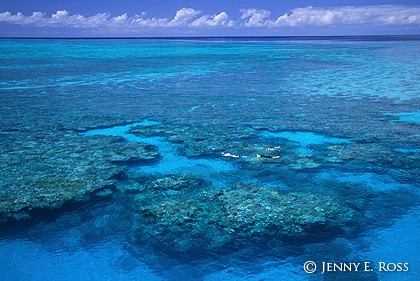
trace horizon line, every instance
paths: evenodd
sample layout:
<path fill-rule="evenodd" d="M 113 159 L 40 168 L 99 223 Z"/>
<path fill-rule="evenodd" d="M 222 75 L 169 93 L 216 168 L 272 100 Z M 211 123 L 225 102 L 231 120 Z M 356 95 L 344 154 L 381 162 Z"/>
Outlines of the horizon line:
<path fill-rule="evenodd" d="M 69 39 L 105 39 L 136 39 L 140 40 L 157 39 L 155 40 L 161 39 L 165 40 L 176 39 L 230 39 L 228 38 L 237 39 L 250 39 L 254 38 L 277 39 L 319 39 L 321 40 L 327 38 L 347 39 L 368 38 L 401 38 L 413 40 L 420 40 L 420 34 L 391 34 L 383 35 L 374 34 L 370 35 L 260 35 L 254 35 L 248 36 L 244 35 L 212 36 L 85 36 L 38 36 L 0 36 L 0 39 Z"/>

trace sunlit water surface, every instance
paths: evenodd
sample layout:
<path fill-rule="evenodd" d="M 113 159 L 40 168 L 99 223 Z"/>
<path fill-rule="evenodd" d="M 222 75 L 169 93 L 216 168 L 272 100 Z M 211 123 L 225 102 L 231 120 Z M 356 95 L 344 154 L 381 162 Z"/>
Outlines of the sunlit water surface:
<path fill-rule="evenodd" d="M 341 40 L 330 38 L 318 41 L 277 40 L 249 42 L 234 39 L 217 42 L 202 40 L 0 40 L 0 125 L 3 151 L 10 151 L 32 135 L 54 144 L 56 132 L 76 132 L 82 142 L 90 137 L 115 136 L 125 141 L 152 145 L 160 153 L 157 161 L 123 164 L 127 176 L 119 179 L 106 197 L 92 196 L 88 201 L 66 204 L 62 207 L 38 211 L 27 221 L 0 224 L 0 280 L 343 280 L 420 280 L 420 265 L 418 188 L 420 181 L 420 141 L 419 116 L 420 94 L 420 40 Z M 325 234 L 314 232 L 311 236 L 274 245 L 246 245 L 230 250 L 217 250 L 204 254 L 174 255 L 134 239 L 131 203 L 136 193 L 123 193 L 118 187 L 132 182 L 131 175 L 140 175 L 147 179 L 187 173 L 210 182 L 213 188 L 224 190 L 239 184 L 251 184 L 288 192 L 337 193 L 355 197 L 363 220 L 351 231 Z M 374 273 L 325 274 L 304 272 L 303 265 L 308 260 L 318 262 L 373 262 Z M 378 262 L 409 263 L 409 272 L 378 272 Z M 257 158 L 265 148 L 279 146 L 278 160 Z M 222 157 L 222 152 L 229 152 L 241 158 Z M 4 168 L 8 167 L 8 159 L 2 158 Z"/>

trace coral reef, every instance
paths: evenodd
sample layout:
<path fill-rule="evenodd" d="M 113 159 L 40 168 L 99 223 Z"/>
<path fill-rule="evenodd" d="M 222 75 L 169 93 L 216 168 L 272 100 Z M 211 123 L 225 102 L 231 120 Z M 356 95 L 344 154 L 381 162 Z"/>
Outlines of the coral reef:
<path fill-rule="evenodd" d="M 327 161 L 335 163 L 340 162 L 352 162 L 355 164 L 366 167 L 374 166 L 378 169 L 388 169 L 392 168 L 407 169 L 416 169 L 420 168 L 420 152 L 410 152 L 406 153 L 397 151 L 377 144 L 368 144 L 352 143 L 350 144 L 343 144 L 330 146 L 327 148 L 328 154 Z"/>
<path fill-rule="evenodd" d="M 346 231 L 351 224 L 354 214 L 354 210 L 347 206 L 345 201 L 326 194 L 317 194 L 306 192 L 283 193 L 276 189 L 249 185 L 239 185 L 226 190 L 219 190 L 209 187 L 208 183 L 193 177 L 182 175 L 158 179 L 148 184 L 145 190 L 136 196 L 137 211 L 140 216 L 136 223 L 138 238 L 158 247 L 162 247 L 170 251 L 180 252 L 204 249 L 210 250 L 229 245 L 238 246 L 244 241 L 259 243 L 272 240 L 295 239 L 306 235 L 315 229 L 321 228 L 325 231 Z"/>
<path fill-rule="evenodd" d="M 124 170 L 121 164 L 156 159 L 159 155 L 153 146 L 136 143 L 123 142 L 121 138 L 96 136 L 92 137 L 85 137 L 71 131 L 51 131 L 39 133 L 32 133 L 25 136 L 14 132 L 2 135 L 2 142 L 0 149 L 0 220 L 28 218 L 30 209 L 39 208 L 52 208 L 61 206 L 65 202 L 75 200 L 85 200 L 92 192 L 113 184 L 117 181 L 117 175 Z"/>
<path fill-rule="evenodd" d="M 301 154 L 299 148 L 292 142 L 282 141 L 281 144 L 270 141 L 260 137 L 258 132 L 249 128 L 243 127 L 232 128 L 223 126 L 192 126 L 168 125 L 161 124 L 146 127 L 140 126 L 132 128 L 130 132 L 137 135 L 144 136 L 166 136 L 169 141 L 183 144 L 179 152 L 189 157 L 220 157 L 222 152 L 229 153 L 240 157 L 233 157 L 238 164 L 243 168 L 252 170 L 255 163 L 264 163 L 268 165 L 286 165 L 295 170 L 312 169 L 321 166 L 321 160 L 307 154 Z M 263 157 L 257 157 L 257 155 L 263 155 Z M 272 147 L 279 147 L 275 149 Z"/>
<path fill-rule="evenodd" d="M 196 125 L 189 126 L 175 125 L 165 125 L 162 124 L 158 125 L 144 127 L 140 126 L 132 128 L 131 133 L 143 136 L 151 136 L 162 135 L 167 136 L 170 141 L 183 144 L 181 152 L 189 157 L 202 157 L 219 155 L 223 151 L 225 150 L 235 154 L 245 155 L 250 154 L 254 154 L 258 152 L 256 144 L 248 143 L 245 141 L 257 135 L 256 131 L 246 127 L 234 127 L 216 126 L 214 125 L 205 127 Z M 264 147 L 263 143 L 261 146 Z"/>

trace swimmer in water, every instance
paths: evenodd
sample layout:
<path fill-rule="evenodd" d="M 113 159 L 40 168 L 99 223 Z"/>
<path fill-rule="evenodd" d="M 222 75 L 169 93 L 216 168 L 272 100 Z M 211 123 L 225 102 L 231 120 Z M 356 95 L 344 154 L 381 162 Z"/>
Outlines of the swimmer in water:
<path fill-rule="evenodd" d="M 227 153 L 223 152 L 221 153 L 223 157 L 239 158 L 240 158 L 240 156 L 231 154 L 232 153 Z"/>
<path fill-rule="evenodd" d="M 257 154 L 256 156 L 259 158 L 267 158 L 274 159 L 278 159 L 281 157 L 277 155 L 276 156 L 264 155 Z"/>
<path fill-rule="evenodd" d="M 274 147 L 269 147 L 265 148 L 265 150 L 270 151 L 272 151 L 280 149 L 280 146 L 276 146 L 273 148 Z"/>

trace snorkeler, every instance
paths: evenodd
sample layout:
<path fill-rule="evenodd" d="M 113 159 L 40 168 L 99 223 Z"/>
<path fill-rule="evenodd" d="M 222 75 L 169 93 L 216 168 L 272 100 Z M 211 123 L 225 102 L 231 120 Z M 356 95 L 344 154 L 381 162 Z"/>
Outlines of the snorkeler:
<path fill-rule="evenodd" d="M 250 156 L 241 156 L 232 154 L 228 152 L 221 152 L 221 153 L 223 157 L 240 158 L 247 158 Z M 278 155 L 271 156 L 273 155 L 264 155 L 256 154 L 256 157 L 259 158 L 263 158 L 278 159 L 282 157 Z M 270 151 L 279 150 L 280 148 L 280 146 L 277 146 L 273 147 L 269 147 L 265 148 L 265 150 Z"/>
<path fill-rule="evenodd" d="M 221 153 L 223 157 L 229 157 L 236 158 L 240 158 L 240 156 L 231 154 L 232 153 L 227 153 L 223 152 Z"/>
<path fill-rule="evenodd" d="M 269 147 L 265 148 L 265 150 L 270 151 L 272 151 L 280 149 L 280 146 L 276 146 L 273 148 L 274 147 Z"/>
<path fill-rule="evenodd" d="M 256 154 L 257 157 L 260 158 L 265 158 L 278 159 L 281 157 L 278 155 L 275 156 L 265 155 Z"/>

